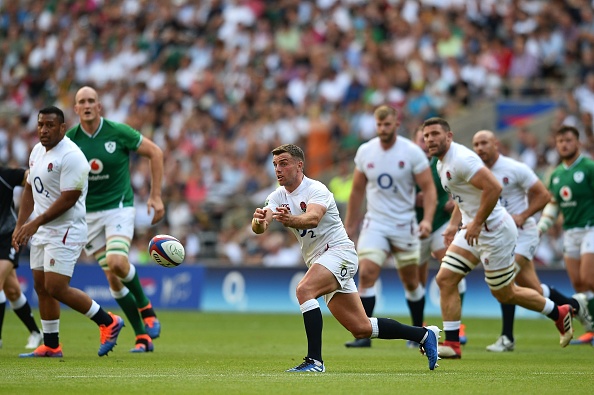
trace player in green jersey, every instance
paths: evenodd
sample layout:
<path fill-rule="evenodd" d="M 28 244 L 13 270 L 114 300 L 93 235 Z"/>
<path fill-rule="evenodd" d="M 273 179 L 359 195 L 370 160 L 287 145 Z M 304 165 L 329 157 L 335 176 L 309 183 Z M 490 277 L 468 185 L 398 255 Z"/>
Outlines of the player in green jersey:
<path fill-rule="evenodd" d="M 569 278 L 576 292 L 586 294 L 590 315 L 594 316 L 594 161 L 581 154 L 579 143 L 579 132 L 574 126 L 562 126 L 556 133 L 556 147 L 562 163 L 551 174 L 549 186 L 552 196 L 551 202 L 544 208 L 538 227 L 541 234 L 545 232 L 555 221 L 559 212 L 563 213 L 564 247 L 564 259 Z M 572 342 L 572 344 L 594 344 L 594 333 L 588 332 Z"/>
<path fill-rule="evenodd" d="M 130 352 L 143 352 L 154 351 L 152 340 L 160 335 L 160 324 L 149 300 L 143 290 L 134 266 L 127 260 L 134 229 L 135 210 L 133 206 L 134 198 L 129 169 L 130 153 L 135 152 L 150 159 L 151 177 L 151 189 L 147 205 L 154 213 L 152 224 L 156 223 L 164 217 L 164 207 L 161 197 L 161 189 L 163 170 L 163 154 L 161 149 L 150 140 L 128 125 L 107 120 L 100 115 L 102 107 L 97 93 L 92 87 L 83 87 L 76 93 L 74 110 L 80 119 L 80 124 L 67 131 L 67 136 L 78 145 L 88 159 L 91 168 L 89 176 L 89 192 L 86 200 L 88 232 L 88 243 L 85 247 L 86 253 L 95 257 L 104 270 L 110 286 L 111 293 L 126 315 L 136 334 L 136 345 Z"/>
<path fill-rule="evenodd" d="M 450 220 L 452 211 L 455 204 L 446 191 L 442 187 L 436 167 L 437 163 L 437 158 L 429 156 L 427 150 L 420 125 L 413 134 L 412 139 L 426 154 L 430 163 L 433 178 L 437 193 L 437 205 L 432 225 L 433 231 L 429 237 L 421 240 L 419 275 L 419 279 L 425 288 L 427 287 L 429 261 L 431 256 L 438 262 L 442 261 L 447 249 L 444 240 L 443 234 Z M 423 195 L 417 187 L 417 200 L 415 209 L 416 211 L 417 221 L 421 221 L 423 217 Z M 464 277 L 457 286 L 462 300 L 466 291 L 466 280 Z M 465 332 L 465 326 L 461 324 L 459 337 L 461 344 L 466 344 L 467 340 Z M 408 346 L 412 348 L 412 344 L 407 343 Z"/>

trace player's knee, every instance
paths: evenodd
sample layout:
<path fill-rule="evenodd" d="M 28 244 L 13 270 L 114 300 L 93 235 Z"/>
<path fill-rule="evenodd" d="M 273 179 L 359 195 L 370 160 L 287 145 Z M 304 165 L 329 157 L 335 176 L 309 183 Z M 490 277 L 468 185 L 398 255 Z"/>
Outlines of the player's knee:
<path fill-rule="evenodd" d="M 129 269 L 129 264 L 128 257 L 130 246 L 130 242 L 128 239 L 121 237 L 114 237 L 107 240 L 106 251 L 106 262 L 109 269 L 121 277 L 124 277 L 127 273 Z"/>
<path fill-rule="evenodd" d="M 499 303 L 506 304 L 514 304 L 515 300 L 515 294 L 511 288 L 508 287 L 506 288 L 496 290 L 492 289 L 491 290 L 492 295 L 496 298 Z"/>
<path fill-rule="evenodd" d="M 4 290 L 6 297 L 9 301 L 15 301 L 20 298 L 21 292 L 20 287 L 16 287 L 12 284 L 8 282 L 5 285 L 3 290 Z"/>
<path fill-rule="evenodd" d="M 372 328 L 370 323 L 368 319 L 367 320 L 359 322 L 355 324 L 350 328 L 349 329 L 352 335 L 357 339 L 363 339 L 370 338 L 372 334 Z"/>
<path fill-rule="evenodd" d="M 296 290 L 296 297 L 299 303 L 301 304 L 308 300 L 312 299 L 316 299 L 316 296 L 307 282 L 302 281 L 297 285 Z"/>

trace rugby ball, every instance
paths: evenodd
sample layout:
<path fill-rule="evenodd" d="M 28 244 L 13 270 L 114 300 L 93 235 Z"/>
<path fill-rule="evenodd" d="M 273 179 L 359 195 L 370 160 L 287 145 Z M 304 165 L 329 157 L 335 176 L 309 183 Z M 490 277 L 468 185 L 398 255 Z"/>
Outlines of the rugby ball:
<path fill-rule="evenodd" d="M 150 255 L 154 262 L 164 267 L 176 267 L 183 262 L 185 255 L 185 251 L 183 246 L 179 240 L 172 236 L 168 235 L 156 235 L 150 240 L 148 248 L 149 255 Z"/>

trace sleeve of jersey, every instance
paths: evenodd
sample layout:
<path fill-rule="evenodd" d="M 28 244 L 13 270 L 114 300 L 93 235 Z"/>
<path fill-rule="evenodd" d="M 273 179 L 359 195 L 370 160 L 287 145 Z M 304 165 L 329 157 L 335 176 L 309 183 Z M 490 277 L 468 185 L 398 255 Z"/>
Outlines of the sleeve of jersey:
<path fill-rule="evenodd" d="M 317 204 L 327 208 L 329 207 L 333 198 L 331 192 L 327 188 L 323 188 L 312 188 L 310 195 L 308 199 L 307 204 Z"/>
<path fill-rule="evenodd" d="M 121 132 L 120 134 L 122 141 L 123 145 L 129 150 L 137 150 L 141 143 L 143 138 L 142 134 L 140 132 L 126 124 L 119 124 L 118 126 Z"/>
<path fill-rule="evenodd" d="M 531 169 L 526 165 L 524 163 L 520 163 L 520 165 L 516 167 L 516 171 L 520 180 L 520 184 L 525 191 L 527 191 L 539 180 L 537 176 L 532 169 Z"/>
<path fill-rule="evenodd" d="M 275 191 L 268 195 L 268 196 L 265 201 L 263 209 L 264 208 L 265 210 L 267 208 L 274 212 L 276 209 L 280 204 L 278 201 L 278 190 L 275 190 Z"/>
<path fill-rule="evenodd" d="M 364 150 L 364 146 L 360 146 L 355 155 L 354 161 L 356 169 L 362 172 L 364 171 L 363 166 L 362 159 L 363 161 L 363 156 L 364 156 L 362 152 Z"/>
<path fill-rule="evenodd" d="M 60 187 L 61 191 L 76 190 L 83 190 L 88 180 L 88 174 L 90 170 L 90 167 L 83 153 L 79 151 L 70 151 L 62 158 L 62 165 L 60 177 Z"/>
<path fill-rule="evenodd" d="M 473 178 L 476 173 L 484 167 L 482 160 L 477 156 L 472 155 L 468 155 L 457 159 L 456 167 L 459 174 L 465 181 L 469 182 Z"/>
<path fill-rule="evenodd" d="M 430 167 L 430 163 L 427 159 L 425 153 L 421 149 L 421 148 L 415 145 L 412 145 L 412 152 L 414 153 L 413 158 L 414 161 L 412 170 L 415 175 L 420 173 Z"/>

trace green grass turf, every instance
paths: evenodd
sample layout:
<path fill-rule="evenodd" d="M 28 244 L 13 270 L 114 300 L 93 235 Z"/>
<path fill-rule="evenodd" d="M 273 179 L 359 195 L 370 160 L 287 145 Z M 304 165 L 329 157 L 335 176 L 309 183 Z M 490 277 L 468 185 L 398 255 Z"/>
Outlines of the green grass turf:
<path fill-rule="evenodd" d="M 3 333 L 4 348 L 0 350 L 0 394 L 228 394 L 456 394 L 594 394 L 594 348 L 590 346 L 571 346 L 561 350 L 553 323 L 547 319 L 516 320 L 516 348 L 514 352 L 499 354 L 485 352 L 485 346 L 493 342 L 499 334 L 500 322 L 494 319 L 465 319 L 469 341 L 463 350 L 463 360 L 442 360 L 436 371 L 429 371 L 426 359 L 415 350 L 407 349 L 403 340 L 374 340 L 372 349 L 346 349 L 342 343 L 352 338 L 331 316 L 324 316 L 324 358 L 327 372 L 322 374 L 285 373 L 286 369 L 299 364 L 307 351 L 301 315 L 245 314 L 218 314 L 191 312 L 160 311 L 159 316 L 163 324 L 162 337 L 155 341 L 155 353 L 137 355 L 127 352 L 133 345 L 134 334 L 130 326 L 125 327 L 114 351 L 107 357 L 97 357 L 99 338 L 96 326 L 83 316 L 66 309 L 61 318 L 61 341 L 63 345 L 64 358 L 18 359 L 17 354 L 25 352 L 26 334 L 24 327 L 11 311 L 7 311 Z M 441 319 L 434 317 L 427 322 L 441 324 Z M 579 323 L 575 322 L 577 335 L 582 333 Z"/>

